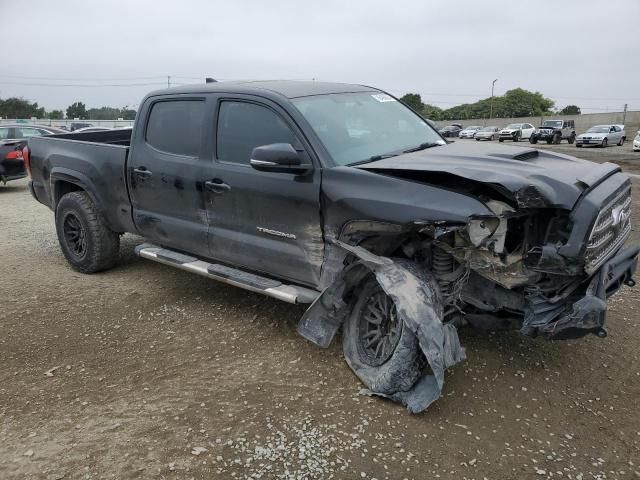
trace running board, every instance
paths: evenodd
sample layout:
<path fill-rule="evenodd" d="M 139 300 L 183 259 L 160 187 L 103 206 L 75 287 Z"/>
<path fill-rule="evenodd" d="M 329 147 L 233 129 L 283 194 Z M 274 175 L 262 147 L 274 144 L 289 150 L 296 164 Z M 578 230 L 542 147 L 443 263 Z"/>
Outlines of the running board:
<path fill-rule="evenodd" d="M 136 247 L 135 252 L 138 256 L 216 280 L 251 291 L 269 296 L 292 304 L 306 304 L 311 303 L 319 296 L 320 292 L 308 288 L 292 285 L 288 285 L 276 280 L 240 270 L 220 264 L 206 262 L 190 256 L 151 244 L 145 243 Z"/>

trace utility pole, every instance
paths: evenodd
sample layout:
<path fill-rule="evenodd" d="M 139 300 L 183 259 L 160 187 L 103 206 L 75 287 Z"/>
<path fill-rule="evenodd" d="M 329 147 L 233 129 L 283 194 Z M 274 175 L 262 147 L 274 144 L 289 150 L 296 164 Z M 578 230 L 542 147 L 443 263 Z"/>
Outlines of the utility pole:
<path fill-rule="evenodd" d="M 495 84 L 498 79 L 494 79 L 492 83 L 491 95 L 490 108 L 490 115 L 489 119 L 491 120 L 493 111 L 493 104 L 494 92 L 494 88 Z"/>
<path fill-rule="evenodd" d="M 169 89 L 171 85 L 170 82 L 170 78 L 172 77 L 168 76 L 167 77 L 167 86 Z"/>
<path fill-rule="evenodd" d="M 625 124 L 626 120 L 626 116 L 628 105 L 629 104 L 625 104 L 624 106 L 623 115 L 623 125 Z"/>

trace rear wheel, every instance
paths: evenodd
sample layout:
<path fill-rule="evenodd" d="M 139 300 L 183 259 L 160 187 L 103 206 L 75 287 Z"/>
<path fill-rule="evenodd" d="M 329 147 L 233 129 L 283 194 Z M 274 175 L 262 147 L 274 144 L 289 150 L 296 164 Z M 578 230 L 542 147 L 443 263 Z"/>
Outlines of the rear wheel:
<path fill-rule="evenodd" d="M 626 137 L 621 137 L 621 138 L 618 144 L 616 145 L 620 146 L 623 146 L 626 140 Z"/>
<path fill-rule="evenodd" d="M 409 390 L 421 375 L 426 361 L 419 347 L 417 338 L 404 324 L 398 313 L 394 302 L 384 291 L 372 274 L 365 281 L 358 291 L 349 317 L 345 320 L 343 336 L 343 350 L 346 361 L 360 379 L 373 391 L 380 393 L 389 393 Z"/>
<path fill-rule="evenodd" d="M 92 273 L 111 268 L 116 262 L 118 257 L 120 241 L 119 234 L 109 229 L 104 218 L 86 192 L 72 192 L 63 196 L 56 207 L 56 231 L 63 254 L 74 270 L 84 273 Z"/>

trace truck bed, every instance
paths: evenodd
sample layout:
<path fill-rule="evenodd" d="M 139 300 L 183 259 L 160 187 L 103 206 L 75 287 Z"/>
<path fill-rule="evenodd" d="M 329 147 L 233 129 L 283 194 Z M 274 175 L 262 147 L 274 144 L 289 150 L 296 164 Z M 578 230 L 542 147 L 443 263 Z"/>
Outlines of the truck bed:
<path fill-rule="evenodd" d="M 103 212 L 109 224 L 114 231 L 135 231 L 131 217 L 131 206 L 129 201 L 126 171 L 127 160 L 132 131 L 128 129 L 99 132 L 73 133 L 29 138 L 29 143 L 32 184 L 32 192 L 38 201 L 53 209 L 59 197 L 76 186 L 88 192 L 93 198 L 96 205 L 103 206 Z"/>

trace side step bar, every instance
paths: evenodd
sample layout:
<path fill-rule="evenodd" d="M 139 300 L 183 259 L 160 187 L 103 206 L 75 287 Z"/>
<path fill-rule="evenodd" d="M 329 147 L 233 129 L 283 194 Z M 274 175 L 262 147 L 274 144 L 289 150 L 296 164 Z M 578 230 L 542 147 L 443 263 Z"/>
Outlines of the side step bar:
<path fill-rule="evenodd" d="M 320 292 L 300 286 L 284 284 L 280 281 L 247 272 L 220 264 L 206 262 L 193 257 L 148 243 L 144 243 L 135 248 L 135 252 L 138 256 L 194 273 L 251 291 L 269 296 L 292 304 L 306 304 L 311 303 L 319 296 Z"/>

